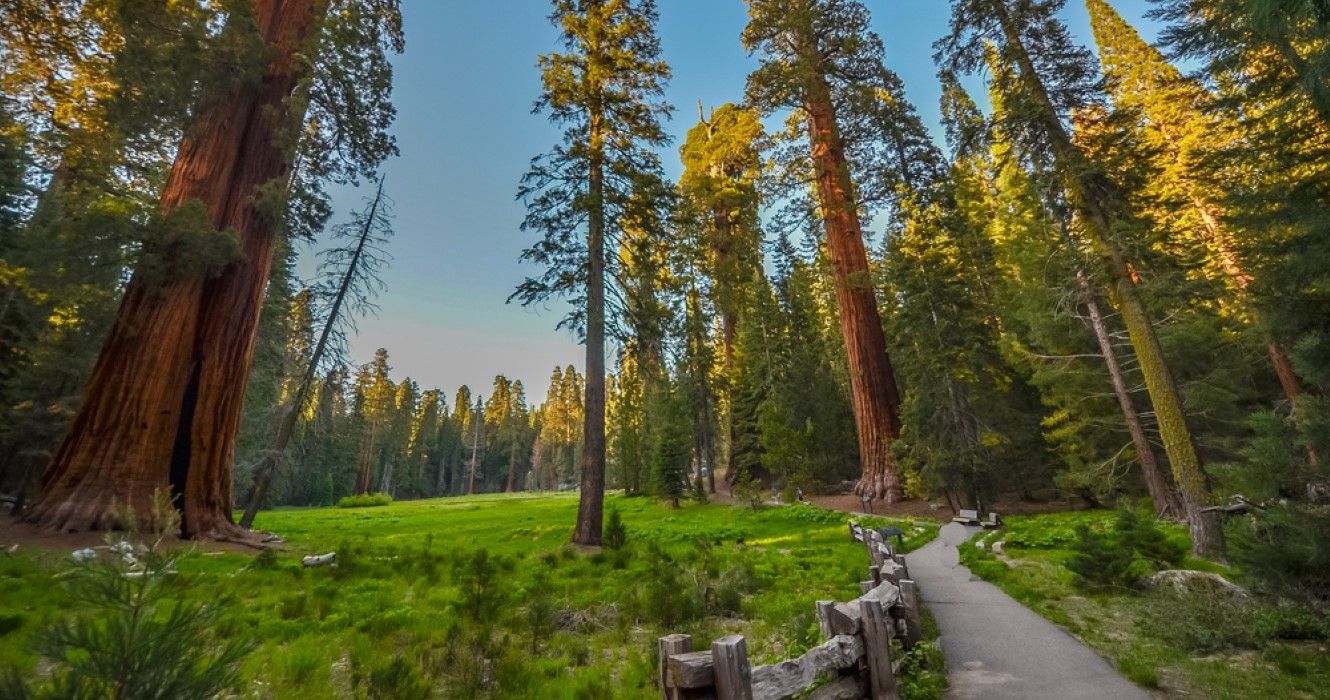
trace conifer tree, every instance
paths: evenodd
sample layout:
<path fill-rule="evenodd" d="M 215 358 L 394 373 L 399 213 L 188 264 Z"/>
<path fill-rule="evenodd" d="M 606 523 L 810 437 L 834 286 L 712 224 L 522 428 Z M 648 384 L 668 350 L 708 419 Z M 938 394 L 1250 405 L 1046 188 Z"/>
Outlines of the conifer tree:
<path fill-rule="evenodd" d="M 441 390 L 429 389 L 422 393 L 417 412 L 412 422 L 408 456 L 406 463 L 410 471 L 405 480 L 407 492 L 416 497 L 431 496 L 434 490 L 429 485 L 427 468 L 431 460 L 437 458 L 438 439 L 441 428 L 441 420 L 446 408 Z"/>
<path fill-rule="evenodd" d="M 692 424 L 697 470 L 696 478 L 701 479 L 705 471 L 711 492 L 715 493 L 715 471 L 717 464 L 717 414 L 718 392 L 713 388 L 716 381 L 716 359 L 710 332 L 711 328 L 709 311 L 699 290 L 694 286 L 686 293 L 684 327 L 682 333 L 682 355 L 677 369 L 679 390 L 684 396 L 691 410 Z"/>
<path fill-rule="evenodd" d="M 160 215 L 145 234 L 142 254 L 69 433 L 44 475 L 44 496 L 25 517 L 48 527 L 91 530 L 111 524 L 110 504 L 121 501 L 143 515 L 151 492 L 170 485 L 180 496 L 183 535 L 232 537 L 232 461 L 259 316 L 280 228 L 289 221 L 286 194 L 300 140 L 320 142 L 301 181 L 350 180 L 373 172 L 394 147 L 385 129 L 392 118 L 390 73 L 385 52 L 401 49 L 400 17 L 395 0 L 369 2 L 252 0 L 228 5 L 222 33 L 260 50 L 246 51 L 248 63 L 210 67 L 221 77 L 215 90 L 198 100 L 158 198 Z M 309 129 L 292 128 L 315 116 Z"/>
<path fill-rule="evenodd" d="M 1054 163 L 1110 282 L 1111 296 L 1126 325 L 1149 392 L 1162 437 L 1187 514 L 1195 554 L 1222 559 L 1224 552 L 1223 536 L 1217 517 L 1204 511 L 1210 498 L 1208 478 L 1188 423 L 1185 408 L 1148 311 L 1136 286 L 1136 278 L 1117 236 L 1134 222 L 1108 177 L 1073 140 L 1064 119 L 1099 102 L 1101 91 L 1092 57 L 1073 43 L 1066 28 L 1055 14 L 1065 3 L 1061 0 L 1037 4 L 1011 3 L 1007 0 L 954 0 L 950 35 L 938 43 L 939 58 L 958 71 L 972 71 L 984 64 L 986 47 L 993 46 L 1003 64 L 1011 67 L 1013 79 L 1007 98 L 1009 121 L 1001 126 L 1016 135 L 1015 141 L 1026 159 Z"/>
<path fill-rule="evenodd" d="M 762 273 L 754 274 L 750 307 L 743 315 L 753 321 L 740 326 L 735 353 L 733 385 L 730 400 L 732 442 L 730 446 L 728 482 L 732 485 L 739 482 L 769 483 L 771 473 L 764 456 L 760 418 L 761 406 L 770 397 L 777 378 L 775 365 L 778 357 L 776 333 L 780 314 L 770 283 Z"/>
<path fill-rule="evenodd" d="M 1330 11 L 1321 0 L 1293 0 L 1274 2 L 1253 2 L 1249 0 L 1156 0 L 1159 7 L 1151 14 L 1169 23 L 1161 38 L 1183 56 L 1207 62 L 1210 74 L 1238 73 L 1247 75 L 1243 83 L 1248 98 L 1255 102 L 1293 96 L 1311 106 L 1325 127 L 1330 127 L 1330 59 L 1326 53 L 1326 38 L 1330 28 Z"/>
<path fill-rule="evenodd" d="M 670 69 L 660 58 L 660 40 L 655 36 L 656 10 L 653 0 L 554 0 L 551 21 L 560 27 L 563 51 L 539 57 L 544 90 L 536 106 L 565 128 L 564 141 L 547 155 L 535 159 L 518 192 L 529 207 L 523 230 L 540 232 L 544 238 L 523 254 L 523 259 L 546 267 L 544 275 L 524 281 L 513 296 L 528 305 L 553 297 L 572 296 L 579 307 L 561 322 L 582 332 L 586 347 L 584 432 L 579 513 L 572 541 L 589 547 L 600 544 L 605 472 L 605 354 L 607 266 L 612 266 L 617 239 L 626 223 L 635 216 L 632 206 L 657 206 L 652 196 L 639 196 L 643 191 L 662 192 L 659 158 L 653 149 L 668 141 L 659 123 L 670 111 L 660 100 Z"/>
<path fill-rule="evenodd" d="M 1132 455 L 1138 463 L 1160 516 L 1181 517 L 1181 507 L 1159 462 L 1119 356 L 1099 294 L 1085 271 L 1084 262 L 1067 247 L 1067 213 L 1059 185 L 1041 194 L 1035 179 L 1021 168 L 1003 131 L 992 130 L 953 75 L 944 71 L 944 121 L 954 158 L 952 173 L 959 208 L 974 230 L 982 232 L 985 241 L 971 248 L 970 265 L 984 264 L 994 271 L 990 282 L 979 287 L 983 296 L 1002 311 L 993 322 L 1001 328 L 1005 352 L 1014 366 L 1025 367 L 1052 412 L 1044 418 L 1048 442 L 1063 459 L 1066 469 L 1059 479 L 1061 486 L 1091 499 L 1106 501 L 1116 487 L 1117 455 L 1125 453 L 1111 444 L 1117 437 L 1099 427 L 1112 416 L 1096 397 L 1105 377 L 1081 360 L 1096 356 L 1090 339 L 1064 325 L 1066 317 L 1073 316 L 1090 328 L 1131 441 Z M 1005 104 L 1000 89 L 991 93 L 995 120 L 1004 120 Z M 977 271 L 976 280 L 990 277 Z M 1110 445 L 1106 455 L 1098 446 Z"/>
<path fill-rule="evenodd" d="M 389 375 L 391 370 L 386 349 L 379 348 L 371 362 L 361 367 L 356 379 L 354 409 L 355 417 L 360 429 L 358 472 L 354 490 L 355 494 L 368 494 L 374 483 L 374 477 L 384 465 L 385 456 L 391 448 L 390 439 L 397 389 Z"/>
<path fill-rule="evenodd" d="M 761 152 L 766 137 L 756 111 L 727 103 L 704 115 L 699 103 L 699 123 L 690 130 L 680 152 L 684 168 L 679 184 L 684 218 L 694 237 L 685 256 L 693 286 L 685 313 L 688 379 L 685 389 L 691 398 L 700 468 L 707 468 L 710 490 L 715 493 L 716 443 L 715 434 L 716 408 L 731 406 L 730 388 L 740 315 L 747 303 L 748 286 L 761 262 L 761 232 L 758 211 L 761 200 L 759 186 L 763 168 Z M 702 334 L 707 330 L 702 317 L 704 305 L 713 308 L 720 321 L 719 359 Z M 732 421 L 728 413 L 723 418 L 726 445 L 733 443 Z M 720 360 L 719 377 L 711 377 L 711 365 Z M 706 300 L 700 294 L 707 289 Z"/>
<path fill-rule="evenodd" d="M 749 23 L 742 34 L 745 47 L 760 54 L 762 65 L 748 78 L 748 101 L 765 114 L 785 109 L 798 110 L 798 125 L 806 128 L 806 143 L 786 155 L 786 169 L 809 172 L 816 185 L 817 210 L 824 223 L 826 250 L 835 273 L 836 304 L 847 357 L 852 401 L 856 418 L 862 474 L 856 492 L 893 502 L 903 497 L 902 485 L 888 446 L 899 433 L 899 392 L 888 355 L 879 311 L 870 273 L 861 217 L 868 180 L 861 174 L 856 182 L 855 172 L 872 160 L 872 140 L 864 137 L 870 123 L 855 108 L 865 93 L 872 94 L 883 76 L 880 41 L 868 29 L 868 12 L 860 2 L 834 0 L 749 0 Z"/>
<path fill-rule="evenodd" d="M 651 471 L 653 491 L 658 497 L 669 500 L 674 508 L 678 508 L 686 487 L 686 479 L 692 455 L 692 439 L 686 404 L 683 396 L 674 388 L 668 386 L 657 401 L 653 428 L 651 456 Z"/>
<path fill-rule="evenodd" d="M 1159 50 L 1150 45 L 1104 0 L 1086 0 L 1110 95 L 1116 107 L 1132 112 L 1139 120 L 1145 147 L 1152 149 L 1157 167 L 1149 186 L 1159 200 L 1184 202 L 1181 224 L 1205 232 L 1203 244 L 1208 266 L 1225 279 L 1231 296 L 1243 307 L 1251 308 L 1248 290 L 1252 277 L 1237 248 L 1221 203 L 1224 198 L 1223 184 L 1218 178 L 1240 174 L 1214 170 L 1214 156 L 1237 146 L 1242 136 L 1234 124 L 1214 112 L 1214 99 L 1202 86 L 1182 75 Z M 1272 366 L 1287 399 L 1293 404 L 1304 391 L 1286 351 L 1274 339 L 1267 339 L 1266 347 Z"/>
<path fill-rule="evenodd" d="M 450 420 L 451 434 L 456 438 L 452 448 L 448 453 L 445 472 L 447 485 L 446 494 L 457 495 L 465 492 L 466 476 L 466 466 L 475 428 L 474 422 L 480 418 L 473 410 L 474 404 L 471 389 L 466 385 L 462 385 L 456 391 L 453 403 L 453 413 Z"/>
<path fill-rule="evenodd" d="M 758 218 L 759 195 L 758 188 L 762 165 L 760 148 L 765 135 L 758 114 L 751 109 L 726 103 L 713 111 L 690 130 L 680 150 L 684 167 L 680 187 L 687 206 L 705 221 L 701 226 L 704 242 L 701 248 L 703 274 L 710 281 L 712 302 L 720 312 L 722 330 L 722 345 L 727 362 L 732 357 L 739 319 L 739 312 L 745 301 L 744 289 L 760 263 L 761 233 Z"/>
<path fill-rule="evenodd" d="M 613 462 L 617 485 L 630 495 L 640 495 L 650 487 L 651 444 L 647 419 L 648 395 L 645 381 L 639 368 L 638 355 L 626 346 L 619 354 L 616 371 L 610 388 L 608 446 Z"/>

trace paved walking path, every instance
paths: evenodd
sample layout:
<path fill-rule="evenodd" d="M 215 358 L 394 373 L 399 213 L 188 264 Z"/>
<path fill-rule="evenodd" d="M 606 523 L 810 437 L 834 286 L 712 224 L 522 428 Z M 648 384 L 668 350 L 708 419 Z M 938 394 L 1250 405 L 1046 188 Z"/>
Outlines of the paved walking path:
<path fill-rule="evenodd" d="M 996 587 L 973 576 L 967 568 L 959 565 L 958 546 L 980 530 L 952 523 L 943 527 L 937 539 L 906 557 L 910 575 L 919 585 L 920 593 L 939 626 L 951 684 L 949 696 L 955 700 L 1131 700 L 1151 698 L 1148 694 L 1122 676 L 1108 663 L 1068 633 L 1034 613 Z"/>

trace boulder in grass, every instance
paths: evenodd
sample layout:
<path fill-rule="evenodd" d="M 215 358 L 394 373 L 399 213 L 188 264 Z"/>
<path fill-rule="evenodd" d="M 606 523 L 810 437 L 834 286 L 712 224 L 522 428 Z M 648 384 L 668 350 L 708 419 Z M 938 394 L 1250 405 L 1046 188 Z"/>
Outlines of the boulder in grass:
<path fill-rule="evenodd" d="M 1146 588 L 1168 588 L 1180 593 L 1213 591 L 1226 594 L 1234 598 L 1246 598 L 1249 594 L 1245 589 L 1214 573 L 1191 570 L 1164 570 L 1151 575 L 1145 582 Z"/>

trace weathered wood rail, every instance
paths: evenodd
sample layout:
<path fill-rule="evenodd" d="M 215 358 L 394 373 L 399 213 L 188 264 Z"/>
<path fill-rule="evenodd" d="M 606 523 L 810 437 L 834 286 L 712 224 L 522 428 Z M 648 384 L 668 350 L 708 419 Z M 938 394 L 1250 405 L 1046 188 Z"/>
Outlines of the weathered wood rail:
<path fill-rule="evenodd" d="M 817 601 L 817 617 L 825 642 L 798 657 L 752 668 L 744 637 L 732 634 L 712 642 L 709 649 L 694 651 L 692 637 L 675 633 L 659 639 L 660 683 L 665 700 L 782 700 L 814 689 L 804 697 L 814 700 L 893 700 L 898 698 L 895 675 L 899 663 L 893 663 L 892 639 L 898 640 L 901 649 L 908 651 L 921 641 L 917 588 L 909 576 L 904 558 L 882 535 L 851 520 L 849 526 L 851 538 L 864 543 L 869 559 L 869 579 L 860 582 L 862 596 L 848 602 Z"/>

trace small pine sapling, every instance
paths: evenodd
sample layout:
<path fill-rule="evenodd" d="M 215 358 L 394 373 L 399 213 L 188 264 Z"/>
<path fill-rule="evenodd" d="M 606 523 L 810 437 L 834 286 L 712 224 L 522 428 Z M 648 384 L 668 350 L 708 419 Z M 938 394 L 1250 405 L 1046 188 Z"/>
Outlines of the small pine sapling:
<path fill-rule="evenodd" d="M 624 547 L 627 541 L 627 531 L 618 508 L 610 507 L 608 511 L 602 541 L 604 547 L 611 550 L 618 550 Z"/>
<path fill-rule="evenodd" d="M 117 516 L 126 530 L 122 537 L 107 536 L 107 551 L 79 550 L 79 566 L 66 580 L 76 600 L 86 601 L 93 610 L 68 616 L 35 638 L 35 651 L 56 668 L 49 678 L 29 685 L 15 676 L 0 687 L 0 696 L 19 698 L 103 697 L 120 698 L 211 698 L 236 685 L 241 663 L 254 646 L 247 638 L 221 638 L 215 631 L 225 602 L 195 603 L 171 596 L 182 589 L 175 569 L 187 552 L 166 550 L 165 539 L 180 531 L 180 516 L 166 492 L 158 489 L 153 495 L 147 529 L 141 529 L 139 517 L 125 505 L 117 507 Z"/>

